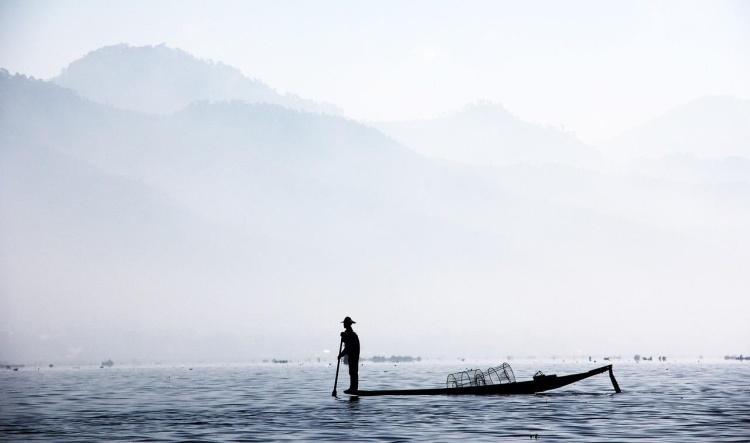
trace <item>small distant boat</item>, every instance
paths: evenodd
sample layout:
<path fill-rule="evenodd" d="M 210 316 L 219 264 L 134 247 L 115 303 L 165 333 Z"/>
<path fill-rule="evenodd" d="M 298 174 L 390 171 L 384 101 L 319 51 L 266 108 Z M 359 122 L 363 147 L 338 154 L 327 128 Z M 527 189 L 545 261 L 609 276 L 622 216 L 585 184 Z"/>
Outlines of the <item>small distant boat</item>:
<path fill-rule="evenodd" d="M 445 388 L 410 389 L 396 390 L 359 390 L 350 395 L 365 396 L 408 395 L 497 395 L 532 394 L 556 389 L 608 371 L 614 388 L 617 393 L 621 391 L 612 371 L 612 365 L 604 366 L 585 372 L 561 376 L 553 375 L 545 375 L 539 372 L 529 381 L 516 382 L 512 370 L 508 364 L 504 363 L 503 365 L 484 372 L 477 370 L 468 370 L 449 375 Z"/>

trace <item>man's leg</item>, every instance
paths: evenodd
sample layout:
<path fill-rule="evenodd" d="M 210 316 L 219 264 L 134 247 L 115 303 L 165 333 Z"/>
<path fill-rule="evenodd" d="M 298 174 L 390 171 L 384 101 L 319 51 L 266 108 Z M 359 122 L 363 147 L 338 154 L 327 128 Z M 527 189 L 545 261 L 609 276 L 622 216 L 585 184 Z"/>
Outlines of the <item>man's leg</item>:
<path fill-rule="evenodd" d="M 350 358 L 349 361 L 350 388 L 353 392 L 358 390 L 358 358 L 354 359 Z"/>

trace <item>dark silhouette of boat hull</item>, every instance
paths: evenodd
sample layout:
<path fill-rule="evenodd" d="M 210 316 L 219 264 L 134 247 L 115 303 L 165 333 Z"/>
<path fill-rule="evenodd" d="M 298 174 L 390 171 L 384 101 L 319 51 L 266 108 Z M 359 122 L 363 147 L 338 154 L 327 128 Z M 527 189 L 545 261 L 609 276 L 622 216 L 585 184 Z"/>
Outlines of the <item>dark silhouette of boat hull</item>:
<path fill-rule="evenodd" d="M 366 396 L 402 395 L 502 395 L 531 394 L 553 390 L 608 371 L 616 392 L 621 392 L 612 372 L 612 365 L 608 365 L 585 372 L 561 376 L 547 376 L 537 377 L 533 380 L 520 382 L 451 388 L 408 389 L 398 390 L 358 390 L 356 394 L 351 395 Z"/>

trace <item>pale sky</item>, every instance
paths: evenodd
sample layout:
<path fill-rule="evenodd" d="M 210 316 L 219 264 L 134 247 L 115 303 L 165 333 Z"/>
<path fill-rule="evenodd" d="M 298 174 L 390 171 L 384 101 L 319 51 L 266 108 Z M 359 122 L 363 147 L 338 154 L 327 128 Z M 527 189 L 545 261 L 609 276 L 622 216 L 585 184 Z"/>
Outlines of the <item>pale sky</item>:
<path fill-rule="evenodd" d="M 480 99 L 498 102 L 525 120 L 564 127 L 588 142 L 597 142 L 650 119 L 668 109 L 701 96 L 721 94 L 750 98 L 750 2 L 735 1 L 613 2 L 590 1 L 488 2 L 452 1 L 291 2 L 113 1 L 0 1 L 0 67 L 42 78 L 52 77 L 72 61 L 101 46 L 122 43 L 137 45 L 165 43 L 196 55 L 230 64 L 282 91 L 337 104 L 351 117 L 364 120 L 398 120 L 429 117 L 452 111 Z"/>

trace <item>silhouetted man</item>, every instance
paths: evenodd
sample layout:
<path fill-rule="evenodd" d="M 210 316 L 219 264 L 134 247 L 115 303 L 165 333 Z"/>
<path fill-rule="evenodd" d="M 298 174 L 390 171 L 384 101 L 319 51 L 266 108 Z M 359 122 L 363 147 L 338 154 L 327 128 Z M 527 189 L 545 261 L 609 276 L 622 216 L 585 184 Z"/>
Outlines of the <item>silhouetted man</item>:
<path fill-rule="evenodd" d="M 357 323 L 347 316 L 343 321 L 345 329 L 340 335 L 345 346 L 338 357 L 339 359 L 346 355 L 348 358 L 348 363 L 350 379 L 350 387 L 343 393 L 350 394 L 355 394 L 358 389 L 358 364 L 360 349 L 360 345 L 358 337 L 352 328 L 352 324 Z"/>

